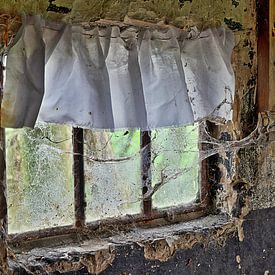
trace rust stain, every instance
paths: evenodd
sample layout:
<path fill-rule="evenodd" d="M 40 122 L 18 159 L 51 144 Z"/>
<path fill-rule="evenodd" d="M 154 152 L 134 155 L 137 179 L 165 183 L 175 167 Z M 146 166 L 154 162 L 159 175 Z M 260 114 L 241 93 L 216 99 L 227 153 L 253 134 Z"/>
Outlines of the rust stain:
<path fill-rule="evenodd" d="M 16 121 L 16 117 L 14 113 L 14 104 L 15 100 L 11 100 L 8 96 L 5 96 L 1 105 L 1 127 L 4 128 L 8 128 L 13 126 Z"/>

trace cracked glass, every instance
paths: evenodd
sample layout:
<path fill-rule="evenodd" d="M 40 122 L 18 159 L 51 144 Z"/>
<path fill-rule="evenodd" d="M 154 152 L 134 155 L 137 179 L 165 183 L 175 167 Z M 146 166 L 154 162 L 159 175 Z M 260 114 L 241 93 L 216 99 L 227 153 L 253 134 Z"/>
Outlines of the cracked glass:
<path fill-rule="evenodd" d="M 74 223 L 74 206 L 72 167 L 72 150 L 71 127 L 45 124 L 39 124 L 33 129 L 28 128 L 20 129 L 6 129 L 6 149 L 8 212 L 8 229 L 9 233 L 18 233 L 72 224 Z"/>
<path fill-rule="evenodd" d="M 84 130 L 84 152 L 83 156 L 85 184 L 86 216 L 86 223 L 111 218 L 117 218 L 129 215 L 142 214 L 144 200 L 152 199 L 152 209 L 161 209 L 189 205 L 199 201 L 200 179 L 199 124 L 174 128 L 163 128 L 150 131 L 150 144 L 143 146 L 141 142 L 141 130 L 133 130 L 101 131 Z M 41 229 L 74 224 L 74 198 L 73 157 L 72 130 L 70 126 L 40 123 L 33 129 L 6 129 L 6 138 L 7 169 L 9 233 L 19 233 Z M 150 166 L 147 175 L 148 179 L 143 179 L 142 164 L 142 159 L 149 150 Z M 144 193 L 144 182 L 150 183 L 147 187 L 147 192 Z"/>
<path fill-rule="evenodd" d="M 84 147 L 84 154 L 86 189 L 86 202 L 87 200 L 86 216 L 88 222 L 105 218 L 122 216 L 128 214 L 136 214 L 141 213 L 141 207 L 140 203 L 142 195 L 141 192 L 141 172 L 139 151 L 140 149 L 140 132 L 134 130 L 116 131 L 112 132 L 108 131 L 97 131 L 85 130 Z"/>
<path fill-rule="evenodd" d="M 153 193 L 152 197 L 153 201 L 153 207 L 160 208 L 170 207 L 188 204 L 196 201 L 199 197 L 199 170 L 200 166 L 199 155 L 199 148 L 198 144 L 199 138 L 199 129 L 197 125 L 192 125 L 183 127 L 155 130 L 152 133 L 152 179 Z"/>

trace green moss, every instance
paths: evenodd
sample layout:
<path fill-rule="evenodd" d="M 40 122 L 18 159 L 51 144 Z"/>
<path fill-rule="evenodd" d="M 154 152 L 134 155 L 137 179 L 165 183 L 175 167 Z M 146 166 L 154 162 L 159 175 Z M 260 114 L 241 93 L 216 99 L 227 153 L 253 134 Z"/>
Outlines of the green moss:
<path fill-rule="evenodd" d="M 56 0 L 52 2 L 57 7 L 62 7 L 67 10 L 72 10 L 67 14 L 63 14 L 59 12 L 47 11 L 49 4 L 49 0 L 0 0 L 0 14 L 19 15 L 23 13 L 30 14 L 40 14 L 51 20 L 64 21 L 71 23 L 94 21 L 101 19 L 106 19 L 118 21 L 123 21 L 127 18 L 134 19 L 156 23 L 163 22 L 181 28 L 196 26 L 202 29 L 209 27 L 217 26 L 224 24 L 233 30 L 239 30 L 243 28 L 249 28 L 253 27 L 253 20 L 248 18 L 247 14 L 253 14 L 254 5 L 247 0 L 243 1 L 235 0 L 229 1 L 221 0 L 217 1 L 211 0 L 194 0 L 190 1 L 166 0 L 72 0 Z M 18 28 L 18 25 L 11 28 L 15 33 Z"/>
<path fill-rule="evenodd" d="M 179 2 L 174 0 L 153 0 L 149 1 L 134 1 L 130 3 L 129 9 L 128 16 L 135 19 L 141 19 L 145 20 L 149 17 L 151 21 L 161 20 L 165 20 L 167 22 L 171 21 L 172 19 L 183 15 L 182 10 L 179 5 Z"/>
<path fill-rule="evenodd" d="M 188 23 L 193 20 L 194 22 L 201 21 L 215 21 L 224 22 L 223 18 L 233 18 L 234 21 L 243 22 L 240 18 L 244 18 L 244 9 L 248 1 L 241 2 L 236 0 L 229 1 L 197 0 L 189 1 L 167 0 L 115 0 L 56 0 L 52 3 L 58 7 L 62 7 L 71 11 L 68 15 L 51 12 L 46 12 L 49 5 L 48 0 L 0 0 L 0 13 L 7 13 L 13 15 L 17 15 L 23 12 L 29 14 L 41 14 L 49 18 L 58 19 L 64 19 L 71 22 L 88 21 L 94 21 L 102 18 L 123 21 L 126 15 L 131 18 L 136 19 L 155 22 L 159 21 L 163 21 L 181 26 L 187 21 L 183 18 L 187 18 Z M 234 17 L 232 9 L 234 9 Z"/>
<path fill-rule="evenodd" d="M 103 6 L 103 12 L 102 16 L 106 19 L 114 20 L 119 21 L 123 21 L 128 12 L 128 8 L 131 1 L 129 0 L 110 0 L 105 2 Z"/>
<path fill-rule="evenodd" d="M 94 21 L 99 20 L 102 16 L 103 10 L 104 0 L 75 0 L 73 4 L 72 11 L 70 15 L 69 16 L 70 20 L 78 22 L 83 21 Z"/>
<path fill-rule="evenodd" d="M 0 0 L 0 14 L 2 14 L 19 15 L 23 13 L 30 14 L 41 14 L 45 15 L 46 14 L 46 10 L 49 4 L 50 3 L 46 0 L 38 0 L 34 1 L 28 0 Z"/>
<path fill-rule="evenodd" d="M 74 1 L 75 0 L 55 0 L 54 3 L 59 6 L 68 7 L 66 8 L 72 9 Z"/>
<path fill-rule="evenodd" d="M 130 11 L 128 14 L 129 17 L 134 19 L 147 21 L 150 22 L 158 22 L 159 20 L 158 16 L 157 15 L 154 11 L 147 11 L 147 10 L 143 8 L 139 8 L 138 10 L 134 11 Z"/>

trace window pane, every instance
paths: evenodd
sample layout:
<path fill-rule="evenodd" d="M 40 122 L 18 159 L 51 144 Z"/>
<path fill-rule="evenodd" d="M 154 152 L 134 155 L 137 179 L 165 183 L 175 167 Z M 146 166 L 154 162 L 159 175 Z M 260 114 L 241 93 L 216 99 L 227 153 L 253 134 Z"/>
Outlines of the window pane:
<path fill-rule="evenodd" d="M 159 187 L 153 196 L 153 207 L 161 208 L 177 206 L 187 204 L 193 202 L 197 197 L 199 189 L 199 153 L 198 142 L 199 134 L 198 125 L 193 126 L 187 126 L 179 128 L 162 129 L 152 131 L 152 184 Z"/>
<path fill-rule="evenodd" d="M 72 165 L 72 143 L 71 139 L 72 133 L 70 127 L 45 124 L 40 124 L 34 129 L 6 129 L 6 152 L 7 166 L 8 206 L 9 233 L 16 233 L 64 225 L 73 224 L 74 211 L 73 206 L 73 188 Z"/>
<path fill-rule="evenodd" d="M 140 213 L 141 209 L 140 203 L 141 197 L 141 177 L 139 149 L 140 145 L 140 136 L 139 131 L 118 131 L 112 132 L 102 131 L 98 132 L 85 130 L 85 159 L 85 166 L 86 196 L 87 204 L 86 214 L 88 222 L 105 218 L 121 216 L 128 214 L 133 214 Z"/>

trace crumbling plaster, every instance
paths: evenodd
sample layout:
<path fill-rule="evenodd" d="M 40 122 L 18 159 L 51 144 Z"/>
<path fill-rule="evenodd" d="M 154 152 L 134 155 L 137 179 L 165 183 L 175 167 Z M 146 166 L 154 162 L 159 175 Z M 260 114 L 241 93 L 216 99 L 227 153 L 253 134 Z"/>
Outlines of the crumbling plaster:
<path fill-rule="evenodd" d="M 134 19 L 161 24 L 169 24 L 181 28 L 187 28 L 195 25 L 202 29 L 209 26 L 226 25 L 234 31 L 236 43 L 232 58 L 233 65 L 236 77 L 236 88 L 233 123 L 215 128 L 216 137 L 225 140 L 238 140 L 244 138 L 255 128 L 257 123 L 256 104 L 257 70 L 257 36 L 256 13 L 256 0 L 185 0 L 181 1 L 171 0 L 150 0 L 146 1 L 114 0 L 59 0 L 53 1 L 49 12 L 49 2 L 45 0 L 30 1 L 0 0 L 0 10 L 2 14 L 20 15 L 22 12 L 40 14 L 48 18 L 58 20 L 64 20 L 68 22 L 91 21 L 105 19 L 130 22 Z M 226 240 L 226 236 L 238 230 L 240 241 L 245 237 L 242 230 L 242 222 L 251 209 L 266 208 L 275 206 L 272 183 L 274 179 L 274 165 L 275 161 L 274 148 L 274 143 L 270 142 L 268 148 L 256 147 L 243 148 L 240 152 L 225 153 L 211 158 L 211 162 L 216 172 L 210 179 L 211 186 L 215 199 L 217 212 L 224 213 L 233 219 L 233 223 L 226 224 L 226 230 L 219 230 L 219 239 Z M 193 234 L 189 232 L 170 244 L 166 237 L 158 238 L 153 241 L 138 241 L 144 248 L 145 257 L 149 259 L 158 259 L 163 261 L 173 256 L 177 249 L 186 249 L 185 244 L 190 244 L 189 248 L 205 239 L 196 233 Z M 6 263 L 5 234 L 0 234 L 0 274 L 7 274 Z M 112 250 L 108 255 L 108 265 L 102 264 L 95 272 L 93 264 L 89 270 L 95 274 L 104 269 L 114 260 L 114 253 Z M 90 257 L 84 257 L 75 268 L 86 266 L 100 258 L 95 255 Z M 207 237 L 214 240 L 216 235 L 210 230 Z M 58 270 L 59 266 L 53 263 L 51 271 Z M 3 224 L 5 209 L 3 214 L 0 210 L 0 219 Z M 3 195 L 0 187 L 0 202 Z M 15 24 L 11 29 L 19 27 Z M 55 12 L 53 10 L 67 12 Z M 1 166 L 4 172 L 3 162 Z M 62 10 L 60 7 L 67 8 Z"/>

